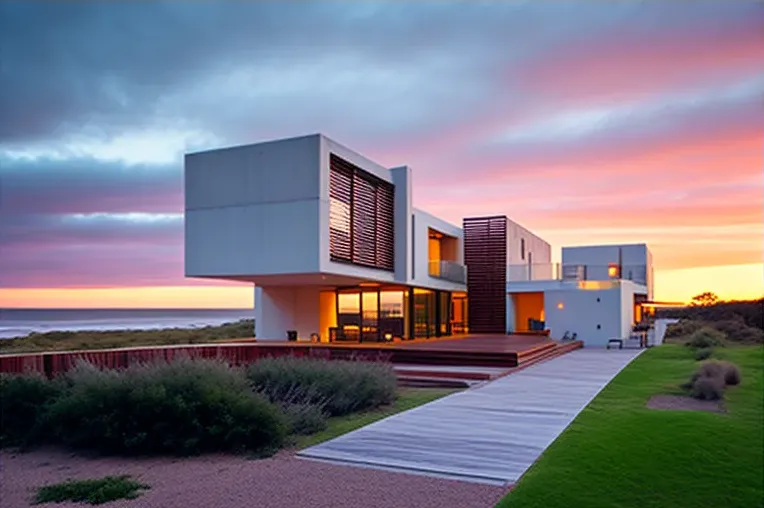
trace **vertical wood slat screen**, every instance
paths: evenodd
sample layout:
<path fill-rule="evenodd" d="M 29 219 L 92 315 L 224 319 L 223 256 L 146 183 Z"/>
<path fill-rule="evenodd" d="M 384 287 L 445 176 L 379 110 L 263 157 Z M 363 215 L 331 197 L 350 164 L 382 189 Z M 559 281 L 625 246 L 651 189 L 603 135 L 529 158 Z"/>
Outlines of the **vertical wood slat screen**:
<path fill-rule="evenodd" d="M 352 237 L 351 209 L 352 201 L 352 172 L 340 167 L 332 167 L 330 173 L 330 184 L 329 188 L 330 202 L 330 215 L 329 219 L 330 229 L 330 236 L 329 240 L 331 259 L 352 262 Z"/>
<path fill-rule="evenodd" d="M 394 271 L 394 186 L 390 183 L 381 180 L 336 155 L 330 154 L 330 260 L 338 261 Z"/>
<path fill-rule="evenodd" d="M 467 269 L 468 315 L 470 333 L 507 333 L 506 317 L 507 241 L 507 218 L 502 216 L 492 217 L 467 218 L 463 220 L 464 241 L 464 256 Z"/>

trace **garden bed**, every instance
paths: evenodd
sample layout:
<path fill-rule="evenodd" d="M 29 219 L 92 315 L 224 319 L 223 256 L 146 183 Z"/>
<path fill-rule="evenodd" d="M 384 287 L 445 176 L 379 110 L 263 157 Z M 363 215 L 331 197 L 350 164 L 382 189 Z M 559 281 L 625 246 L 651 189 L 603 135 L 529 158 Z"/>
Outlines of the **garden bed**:
<path fill-rule="evenodd" d="M 650 409 L 667 410 L 698 411 L 707 411 L 721 413 L 726 412 L 720 400 L 700 400 L 689 396 L 660 394 L 652 396 L 647 402 L 646 407 Z"/>

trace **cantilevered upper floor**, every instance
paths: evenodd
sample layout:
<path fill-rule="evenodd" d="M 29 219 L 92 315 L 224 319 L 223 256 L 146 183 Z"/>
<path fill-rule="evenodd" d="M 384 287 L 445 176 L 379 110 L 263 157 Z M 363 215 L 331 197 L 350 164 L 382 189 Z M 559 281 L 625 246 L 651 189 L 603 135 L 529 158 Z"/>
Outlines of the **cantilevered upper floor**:
<path fill-rule="evenodd" d="M 185 159 L 185 272 L 187 276 L 246 281 L 265 286 L 296 285 L 349 286 L 370 281 L 386 284 L 405 284 L 449 291 L 463 291 L 465 287 L 462 229 L 412 207 L 411 169 L 406 166 L 386 168 L 319 134 L 188 154 Z"/>

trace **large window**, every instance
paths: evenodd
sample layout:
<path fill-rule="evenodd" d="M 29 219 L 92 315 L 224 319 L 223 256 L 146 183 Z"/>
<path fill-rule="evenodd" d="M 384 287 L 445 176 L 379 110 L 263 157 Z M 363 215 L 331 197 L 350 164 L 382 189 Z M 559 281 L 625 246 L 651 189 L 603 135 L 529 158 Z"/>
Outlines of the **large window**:
<path fill-rule="evenodd" d="M 394 267 L 394 185 L 379 179 L 336 155 L 330 154 L 330 183 L 329 187 L 330 207 L 330 257 L 332 261 L 339 261 L 392 271 Z"/>

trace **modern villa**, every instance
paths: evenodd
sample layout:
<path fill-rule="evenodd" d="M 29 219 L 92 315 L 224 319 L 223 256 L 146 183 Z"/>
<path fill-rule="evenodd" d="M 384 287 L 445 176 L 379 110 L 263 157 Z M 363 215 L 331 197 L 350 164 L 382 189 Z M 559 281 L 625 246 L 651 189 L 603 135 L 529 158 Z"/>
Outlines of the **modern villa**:
<path fill-rule="evenodd" d="M 310 340 L 324 342 L 377 342 L 432 338 L 464 334 L 546 334 L 557 339 L 574 335 L 587 346 L 605 346 L 612 338 L 625 338 L 651 312 L 653 295 L 652 255 L 646 244 L 563 247 L 560 264 L 553 262 L 551 245 L 504 215 L 464 218 L 460 228 L 414 207 L 410 167 L 386 168 L 320 134 L 306 136 L 187 154 L 185 160 L 185 276 L 248 282 L 255 285 L 255 335 L 258 341 Z"/>

